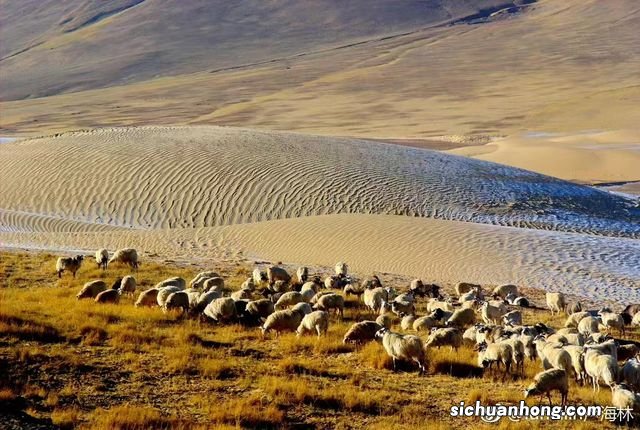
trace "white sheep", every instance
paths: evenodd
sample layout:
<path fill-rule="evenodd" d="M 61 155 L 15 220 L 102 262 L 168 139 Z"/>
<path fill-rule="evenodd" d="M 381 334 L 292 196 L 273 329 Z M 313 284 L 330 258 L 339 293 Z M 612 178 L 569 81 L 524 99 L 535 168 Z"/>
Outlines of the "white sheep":
<path fill-rule="evenodd" d="M 372 311 L 378 313 L 383 301 L 385 301 L 389 298 L 387 292 L 384 288 L 378 287 L 371 289 L 365 289 L 363 297 L 364 302 L 367 307 Z"/>
<path fill-rule="evenodd" d="M 320 297 L 314 307 L 314 309 L 319 310 L 323 310 L 329 313 L 331 310 L 335 310 L 336 314 L 340 316 L 341 319 L 344 318 L 344 299 L 341 295 L 337 294 L 328 294 Z"/>
<path fill-rule="evenodd" d="M 170 294 L 165 301 L 164 305 L 162 308 L 165 313 L 176 309 L 180 309 L 184 313 L 188 313 L 190 306 L 189 296 L 187 292 L 183 291 L 178 291 Z"/>
<path fill-rule="evenodd" d="M 76 273 L 80 268 L 83 262 L 84 256 L 78 255 L 74 257 L 61 257 L 57 259 L 56 266 L 56 270 L 58 278 L 61 278 L 63 272 L 67 271 L 71 272 L 74 278 Z"/>
<path fill-rule="evenodd" d="M 481 285 L 465 282 L 459 282 L 455 287 L 455 291 L 457 295 L 459 297 L 466 293 L 470 292 L 474 290 L 481 290 Z"/>
<path fill-rule="evenodd" d="M 223 293 L 225 289 L 225 283 L 223 277 L 211 277 L 205 279 L 202 283 L 202 291 L 207 292 L 213 290 Z M 241 285 L 241 289 L 245 289 L 251 291 L 255 289 L 251 278 L 248 279 L 252 282 L 247 283 L 247 281 Z"/>
<path fill-rule="evenodd" d="M 600 320 L 592 316 L 588 316 L 581 319 L 580 320 L 577 327 L 578 331 L 585 336 L 590 336 L 599 333 L 600 325 Z"/>
<path fill-rule="evenodd" d="M 155 288 L 160 289 L 171 286 L 174 287 L 178 288 L 180 290 L 184 290 L 186 286 L 186 282 L 183 278 L 179 277 L 172 277 L 161 281 L 157 283 L 154 287 Z"/>
<path fill-rule="evenodd" d="M 500 370 L 500 364 L 504 365 L 505 370 L 503 376 L 503 380 L 509 372 L 513 361 L 513 351 L 511 345 L 504 343 L 496 343 L 488 344 L 484 342 L 478 346 L 478 366 L 484 369 L 488 369 L 490 371 L 494 363 L 496 364 L 497 370 Z"/>
<path fill-rule="evenodd" d="M 561 404 L 562 406 L 566 405 L 568 396 L 568 376 L 566 371 L 562 369 L 549 369 L 535 375 L 534 381 L 524 392 L 524 397 L 527 398 L 533 395 L 542 395 L 547 394 L 550 406 L 551 404 L 551 397 L 550 392 L 556 390 L 561 394 Z"/>
<path fill-rule="evenodd" d="M 287 284 L 291 281 L 291 277 L 286 270 L 280 267 L 276 266 L 271 266 L 267 268 L 267 278 L 269 285 L 273 286 L 277 281 L 281 281 Z"/>
<path fill-rule="evenodd" d="M 481 309 L 481 316 L 483 320 L 486 324 L 493 324 L 498 325 L 501 323 L 503 315 L 506 313 L 504 308 L 499 307 L 493 305 L 488 302 L 483 302 Z"/>
<path fill-rule="evenodd" d="M 304 303 L 300 303 L 289 309 L 277 311 L 269 315 L 261 328 L 263 339 L 269 331 L 276 331 L 276 337 L 283 331 L 296 331 L 305 315 L 311 313 L 311 310 L 305 308 L 299 305 L 306 305 L 308 308 L 308 304 Z"/>
<path fill-rule="evenodd" d="M 512 350 L 512 356 L 513 364 L 517 372 L 519 371 L 521 375 L 524 375 L 525 348 L 525 346 L 520 338 L 518 336 L 503 340 L 500 342 L 510 346 Z"/>
<path fill-rule="evenodd" d="M 311 305 L 315 305 L 322 296 L 330 294 L 335 294 L 334 292 L 330 291 L 319 291 L 313 296 L 309 302 Z"/>
<path fill-rule="evenodd" d="M 118 303 L 120 298 L 120 294 L 119 290 L 112 289 L 108 289 L 99 293 L 95 298 L 95 303 Z"/>
<path fill-rule="evenodd" d="M 107 267 L 108 262 L 109 258 L 109 254 L 107 249 L 102 248 L 97 250 L 95 254 L 95 258 L 98 268 L 105 270 Z"/>
<path fill-rule="evenodd" d="M 426 358 L 425 351 L 420 338 L 414 335 L 404 335 L 392 332 L 384 327 L 376 333 L 376 338 L 380 340 L 387 354 L 392 358 L 394 372 L 396 369 L 396 360 L 412 361 L 417 363 L 419 367 L 421 375 L 426 373 Z"/>
<path fill-rule="evenodd" d="M 413 325 L 416 319 L 415 315 L 406 315 L 402 318 L 401 323 L 401 328 L 403 331 L 407 331 L 413 328 Z"/>
<path fill-rule="evenodd" d="M 631 325 L 636 327 L 639 326 L 640 326 L 640 312 L 634 314 L 632 320 Z"/>
<path fill-rule="evenodd" d="M 454 311 L 450 318 L 446 321 L 446 325 L 452 327 L 457 327 L 462 328 L 471 325 L 475 324 L 476 320 L 476 316 L 475 311 L 471 308 L 465 308 Z"/>
<path fill-rule="evenodd" d="M 600 384 L 601 382 L 611 387 L 616 382 L 618 373 L 618 367 L 616 359 L 612 356 L 608 354 L 604 354 L 597 350 L 593 349 L 589 345 L 585 347 L 585 357 L 584 355 L 585 369 L 587 375 L 591 378 L 594 392 L 600 390 Z"/>
<path fill-rule="evenodd" d="M 176 286 L 168 286 L 164 287 L 160 287 L 162 288 L 153 287 L 158 289 L 157 298 L 157 303 L 159 307 L 163 308 L 166 302 L 166 301 L 170 294 L 179 291 L 183 290 L 182 289 Z"/>
<path fill-rule="evenodd" d="M 328 289 L 336 289 L 340 287 L 340 285 L 342 278 L 336 275 L 330 275 L 325 278 L 324 283 L 324 287 Z"/>
<path fill-rule="evenodd" d="M 609 334 L 610 329 L 614 328 L 619 331 L 621 336 L 625 336 L 625 326 L 623 317 L 619 314 L 611 312 L 607 312 L 601 311 L 599 313 L 602 323 L 606 328 Z"/>
<path fill-rule="evenodd" d="M 120 249 L 115 252 L 107 264 L 118 263 L 130 265 L 129 266 L 134 269 L 137 270 L 140 264 L 138 258 L 138 254 L 136 249 L 130 248 L 123 248 L 125 249 Z"/>
<path fill-rule="evenodd" d="M 136 281 L 134 277 L 129 275 L 127 275 L 122 278 L 119 289 L 121 294 L 133 295 L 135 293 L 136 289 Z"/>
<path fill-rule="evenodd" d="M 509 294 L 518 295 L 518 290 L 517 286 L 509 284 L 504 284 L 506 285 L 501 285 L 495 288 L 492 293 L 493 296 L 497 296 L 503 299 L 505 299 Z"/>
<path fill-rule="evenodd" d="M 352 343 L 356 344 L 360 344 L 372 341 L 375 339 L 375 334 L 384 327 L 373 321 L 361 321 L 352 325 L 345 334 L 343 341 L 344 344 Z"/>
<path fill-rule="evenodd" d="M 567 345 L 562 348 L 567 351 L 571 359 L 571 364 L 576 381 L 582 385 L 583 385 L 587 375 L 585 370 L 584 363 L 584 347 L 577 345 Z"/>
<path fill-rule="evenodd" d="M 297 269 L 296 274 L 297 281 L 301 284 L 303 284 L 308 281 L 307 280 L 309 275 L 309 269 L 306 267 L 302 266 Z"/>
<path fill-rule="evenodd" d="M 318 337 L 322 335 L 326 335 L 328 329 L 329 323 L 329 314 L 324 311 L 314 311 L 310 313 L 305 315 L 299 325 L 296 331 L 298 337 L 306 333 L 311 332 L 316 332 Z"/>
<path fill-rule="evenodd" d="M 345 262 L 339 262 L 335 264 L 334 270 L 336 275 L 340 277 L 346 277 L 348 273 L 348 266 Z"/>
<path fill-rule="evenodd" d="M 95 280 L 90 282 L 85 283 L 83 287 L 80 291 L 76 296 L 78 300 L 88 298 L 94 298 L 101 292 L 107 290 L 107 285 L 104 281 L 100 280 Z"/>
<path fill-rule="evenodd" d="M 300 292 L 302 296 L 303 301 L 310 303 L 312 298 L 315 296 L 319 289 L 318 285 L 314 282 L 305 282 L 302 286 Z"/>
<path fill-rule="evenodd" d="M 425 331 L 430 332 L 432 328 L 438 326 L 438 318 L 432 313 L 431 315 L 420 317 L 415 319 L 413 323 L 413 330 L 419 332 Z"/>
<path fill-rule="evenodd" d="M 248 289 L 241 289 L 233 292 L 230 297 L 235 301 L 244 300 L 251 300 L 253 296 L 252 290 Z"/>
<path fill-rule="evenodd" d="M 142 291 L 138 297 L 137 301 L 135 302 L 135 306 L 138 307 L 144 306 L 145 307 L 152 307 L 157 306 L 157 297 L 159 290 L 155 288 L 153 288 Z"/>
<path fill-rule="evenodd" d="M 389 329 L 392 327 L 393 323 L 393 319 L 387 314 L 381 314 L 383 315 L 379 315 L 376 319 L 375 322 L 385 328 Z"/>
<path fill-rule="evenodd" d="M 542 361 L 542 365 L 545 370 L 552 368 L 562 369 L 568 372 L 572 370 L 571 357 L 567 351 L 562 348 L 562 344 L 554 343 L 549 343 L 544 340 L 540 339 L 535 341 L 536 347 L 536 352 L 538 356 Z"/>
<path fill-rule="evenodd" d="M 451 350 L 456 350 L 463 344 L 461 332 L 456 328 L 433 328 L 428 338 L 425 343 L 425 348 L 430 348 L 434 347 L 439 348 L 443 346 L 450 346 Z"/>
<path fill-rule="evenodd" d="M 206 280 L 210 278 L 218 277 L 220 276 L 217 272 L 213 271 L 202 271 L 204 272 L 199 272 L 189 283 L 190 288 L 194 288 L 198 289 L 202 288 L 203 284 Z"/>
<path fill-rule="evenodd" d="M 221 298 L 215 299 L 206 306 L 202 314 L 204 315 L 217 323 L 233 321 L 236 317 L 237 313 L 235 301 L 229 297 L 223 297 Z"/>
<path fill-rule="evenodd" d="M 520 339 L 524 346 L 524 351 L 525 357 L 532 361 L 536 359 L 537 353 L 534 341 L 534 336 L 525 334 L 521 334 Z"/>
<path fill-rule="evenodd" d="M 407 294 L 403 294 L 396 297 L 391 303 L 391 311 L 395 314 L 399 316 L 403 316 L 409 314 L 415 314 L 415 305 L 413 299 L 413 295 Z M 409 296 L 412 299 L 408 299 Z"/>
<path fill-rule="evenodd" d="M 589 317 L 592 315 L 588 312 L 584 311 L 579 311 L 581 312 L 576 312 L 569 315 L 566 320 L 564 326 L 568 328 L 573 327 L 577 328 L 579 323 L 584 318 Z"/>
<path fill-rule="evenodd" d="M 640 412 L 640 395 L 631 391 L 630 387 L 624 384 L 617 384 L 612 386 L 612 398 L 611 402 L 612 406 L 620 410 L 624 410 L 626 409 L 631 410 L 636 413 Z"/>
<path fill-rule="evenodd" d="M 262 285 L 263 282 L 267 281 L 267 277 L 266 272 L 262 271 L 258 268 L 253 269 L 252 277 L 255 285 L 258 286 Z"/>
<path fill-rule="evenodd" d="M 294 291 L 290 291 L 282 294 L 275 304 L 275 310 L 282 310 L 299 303 L 304 301 L 301 293 Z"/>
<path fill-rule="evenodd" d="M 206 292 L 199 295 L 195 304 L 191 309 L 193 314 L 199 314 L 203 313 L 204 309 L 214 300 L 222 297 L 222 295 L 219 291 L 211 290 Z"/>
<path fill-rule="evenodd" d="M 447 301 L 441 301 L 435 298 L 431 298 L 427 303 L 427 310 L 428 312 L 432 312 L 436 309 L 440 309 L 444 311 L 451 312 L 455 311 L 454 310 L 453 304 Z"/>
<path fill-rule="evenodd" d="M 564 294 L 560 292 L 547 292 L 545 296 L 547 305 L 550 309 L 552 316 L 555 313 L 560 314 L 558 313 L 563 312 L 566 306 L 566 302 Z"/>
<path fill-rule="evenodd" d="M 521 311 L 517 310 L 513 310 L 503 315 L 503 322 L 505 325 L 512 326 L 517 326 L 522 325 L 522 315 Z"/>

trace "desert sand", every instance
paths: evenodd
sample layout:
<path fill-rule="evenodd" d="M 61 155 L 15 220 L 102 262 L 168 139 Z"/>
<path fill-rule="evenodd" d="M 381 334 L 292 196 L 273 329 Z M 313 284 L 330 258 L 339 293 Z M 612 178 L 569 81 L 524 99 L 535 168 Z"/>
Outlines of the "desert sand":
<path fill-rule="evenodd" d="M 0 146 L 0 242 L 5 247 L 24 247 L 65 251 L 134 246 L 146 254 L 185 259 L 268 259 L 290 263 L 328 265 L 346 259 L 359 274 L 376 271 L 421 277 L 438 282 L 473 281 L 489 284 L 515 282 L 527 286 L 622 302 L 638 296 L 640 212 L 633 201 L 614 194 L 511 167 L 434 151 L 362 140 L 207 126 L 116 128 L 76 132 L 6 143 Z"/>

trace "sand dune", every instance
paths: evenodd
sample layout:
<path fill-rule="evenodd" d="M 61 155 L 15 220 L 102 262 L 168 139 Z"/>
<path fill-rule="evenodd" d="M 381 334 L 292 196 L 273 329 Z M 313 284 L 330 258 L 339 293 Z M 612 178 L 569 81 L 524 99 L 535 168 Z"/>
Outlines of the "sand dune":
<path fill-rule="evenodd" d="M 607 182 L 636 181 L 640 180 L 640 130 L 619 130 L 617 131 L 595 131 L 576 134 L 554 133 L 533 133 L 499 139 L 485 145 L 453 149 L 451 153 L 523 168 L 568 180 L 592 183 Z"/>
<path fill-rule="evenodd" d="M 125 228 L 112 225 L 78 221 L 69 219 L 25 212 L 0 209 L 0 232 L 70 232 L 74 231 L 78 232 L 97 231 L 122 230 Z"/>
<path fill-rule="evenodd" d="M 513 282 L 530 287 L 561 291 L 598 300 L 622 303 L 640 301 L 640 242 L 636 240 L 485 225 L 472 223 L 395 216 L 344 214 L 301 218 L 210 228 L 143 231 L 139 230 L 92 233 L 0 233 L 0 241 L 7 246 L 26 246 L 46 249 L 89 250 L 104 246 L 114 249 L 125 246 L 134 246 L 147 252 L 174 258 L 206 259 L 211 257 L 222 259 L 254 258 L 305 264 L 333 265 L 337 260 L 346 260 L 360 276 L 374 271 L 422 277 L 426 280 L 445 282 L 465 280 L 490 284 Z"/>
<path fill-rule="evenodd" d="M 366 141 L 230 128 L 201 126 L 197 127 L 154 127 L 107 129 L 7 143 L 0 146 L 0 200 L 4 210 L 40 215 L 84 223 L 141 229 L 205 227 L 337 213 L 388 214 L 477 222 L 493 224 L 631 237 L 640 237 L 640 209 L 632 207 L 630 201 L 605 192 L 525 171 L 495 164 L 431 151 Z M 30 221 L 22 219 L 16 224 L 26 225 Z"/>

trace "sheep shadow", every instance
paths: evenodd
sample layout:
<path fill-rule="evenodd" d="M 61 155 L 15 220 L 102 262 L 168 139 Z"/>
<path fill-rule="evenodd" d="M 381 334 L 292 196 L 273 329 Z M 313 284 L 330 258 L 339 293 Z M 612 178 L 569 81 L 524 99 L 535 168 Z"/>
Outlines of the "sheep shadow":
<path fill-rule="evenodd" d="M 468 363 L 464 363 L 447 360 L 434 364 L 434 373 L 452 376 L 458 378 L 477 378 L 483 376 L 483 369 Z"/>

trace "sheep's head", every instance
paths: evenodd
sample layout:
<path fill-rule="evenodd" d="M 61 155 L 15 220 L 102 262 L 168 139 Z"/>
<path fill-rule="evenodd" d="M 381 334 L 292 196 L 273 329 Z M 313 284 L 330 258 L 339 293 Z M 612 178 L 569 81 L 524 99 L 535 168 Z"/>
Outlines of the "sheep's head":
<path fill-rule="evenodd" d="M 376 340 L 381 341 L 386 333 L 389 332 L 389 329 L 385 328 L 380 328 L 375 334 L 375 338 Z"/>
<path fill-rule="evenodd" d="M 541 393 L 533 383 L 531 386 L 523 390 L 524 397 L 525 399 L 531 396 L 538 395 L 542 394 Z"/>

